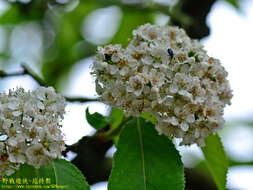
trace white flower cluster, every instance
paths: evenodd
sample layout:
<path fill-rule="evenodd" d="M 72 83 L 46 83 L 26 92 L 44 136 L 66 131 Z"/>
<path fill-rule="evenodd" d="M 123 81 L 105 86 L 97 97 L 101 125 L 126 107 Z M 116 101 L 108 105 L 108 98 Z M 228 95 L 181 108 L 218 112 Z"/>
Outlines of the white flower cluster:
<path fill-rule="evenodd" d="M 19 88 L 15 91 L 10 90 L 8 94 L 4 93 L 0 94 L 0 177 L 4 175 L 10 175 L 18 169 L 22 163 L 27 163 L 37 168 L 43 165 L 48 164 L 50 160 L 61 157 L 61 153 L 65 148 L 65 144 L 63 140 L 63 136 L 59 127 L 59 123 L 63 118 L 64 111 L 66 106 L 65 99 L 60 95 L 56 94 L 52 87 L 44 88 L 46 87 L 41 87 L 32 92 L 25 92 L 23 88 Z"/>
<path fill-rule="evenodd" d="M 182 138 L 181 145 L 188 145 L 196 142 L 199 146 L 204 146 L 204 139 L 209 133 L 214 132 L 222 127 L 224 123 L 223 112 L 225 105 L 230 103 L 232 96 L 232 92 L 226 78 L 228 74 L 222 65 L 219 60 L 208 56 L 199 41 L 190 39 L 186 34 L 184 30 L 177 27 L 167 26 L 157 26 L 146 24 L 133 31 L 133 39 L 130 40 L 128 46 L 124 49 L 119 45 L 109 45 L 103 48 L 99 47 L 93 66 L 93 74 L 96 79 L 96 91 L 101 97 L 102 101 L 108 104 L 119 108 L 125 111 L 127 115 L 138 116 L 143 113 L 149 112 L 156 117 L 157 121 L 156 128 L 159 133 L 178 138 Z"/>

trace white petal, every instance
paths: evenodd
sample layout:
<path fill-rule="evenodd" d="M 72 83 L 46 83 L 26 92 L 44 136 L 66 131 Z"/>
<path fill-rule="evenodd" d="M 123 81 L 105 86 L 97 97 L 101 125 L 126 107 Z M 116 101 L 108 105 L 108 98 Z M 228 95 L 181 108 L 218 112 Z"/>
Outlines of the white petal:
<path fill-rule="evenodd" d="M 115 74 L 118 70 L 118 67 L 114 65 L 110 65 L 109 70 L 109 71 L 111 75 Z"/>
<path fill-rule="evenodd" d="M 9 102 L 8 105 L 9 109 L 14 110 L 18 109 L 18 103 L 14 101 L 15 102 Z"/>
<path fill-rule="evenodd" d="M 175 84 L 171 84 L 170 87 L 170 89 L 169 89 L 171 93 L 176 93 L 178 90 L 178 86 Z"/>
<path fill-rule="evenodd" d="M 11 113 L 13 114 L 12 115 L 16 117 L 21 115 L 23 113 L 19 111 L 15 111 Z"/>
<path fill-rule="evenodd" d="M 187 115 L 186 120 L 188 123 L 193 123 L 195 121 L 195 117 L 194 114 L 189 114 L 191 115 Z"/>
<path fill-rule="evenodd" d="M 187 131 L 189 129 L 189 125 L 185 122 L 184 122 L 180 124 L 181 128 L 183 131 Z"/>
<path fill-rule="evenodd" d="M 122 75 L 123 76 L 127 74 L 129 70 L 128 67 L 124 67 L 119 71 L 120 75 Z"/>
<path fill-rule="evenodd" d="M 38 101 L 37 103 L 37 107 L 42 110 L 46 109 L 45 108 L 44 104 L 42 102 Z"/>

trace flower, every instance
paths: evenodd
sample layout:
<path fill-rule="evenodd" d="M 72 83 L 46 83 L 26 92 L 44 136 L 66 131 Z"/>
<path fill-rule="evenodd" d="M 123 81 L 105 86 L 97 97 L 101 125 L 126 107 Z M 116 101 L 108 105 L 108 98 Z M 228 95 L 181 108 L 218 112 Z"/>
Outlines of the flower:
<path fill-rule="evenodd" d="M 134 95 L 137 96 L 141 95 L 142 92 L 144 87 L 144 79 L 139 75 L 135 75 L 137 76 L 133 76 L 129 78 L 129 80 L 128 85 L 126 90 L 128 91 L 126 92 L 133 92 Z"/>
<path fill-rule="evenodd" d="M 32 92 L 25 92 L 23 88 L 19 88 L 14 91 L 10 90 L 8 94 L 4 93 L 0 93 L 0 177 L 4 175 L 9 175 L 15 172 L 19 168 L 21 164 L 27 163 L 37 168 L 43 165 L 48 164 L 50 160 L 61 157 L 61 153 L 65 148 L 63 136 L 59 127 L 64 114 L 66 104 L 64 98 L 60 95 L 55 93 L 54 89 L 52 87 L 44 88 L 46 87 L 41 87 Z"/>
<path fill-rule="evenodd" d="M 108 45 L 104 47 L 99 47 L 93 66 L 93 74 L 95 78 L 96 90 L 103 102 L 124 110 L 126 114 L 138 117 L 142 114 L 148 112 L 156 117 L 157 122 L 155 127 L 159 133 L 178 138 L 182 138 L 181 145 L 189 145 L 195 143 L 203 147 L 205 137 L 223 127 L 224 122 L 223 113 L 225 106 L 231 102 L 232 94 L 227 77 L 228 74 L 218 59 L 213 58 L 208 56 L 199 41 L 190 39 L 186 34 L 184 30 L 173 26 L 157 26 L 149 24 L 145 24 L 133 31 L 133 37 L 125 49 L 118 45 Z"/>

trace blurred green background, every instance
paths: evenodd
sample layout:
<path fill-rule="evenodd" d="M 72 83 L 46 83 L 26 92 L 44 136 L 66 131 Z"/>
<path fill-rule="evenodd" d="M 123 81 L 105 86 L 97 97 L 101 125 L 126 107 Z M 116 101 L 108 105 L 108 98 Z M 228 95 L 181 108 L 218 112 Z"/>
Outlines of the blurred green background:
<path fill-rule="evenodd" d="M 89 73 L 93 57 L 96 52 L 96 47 L 100 45 L 120 43 L 126 45 L 133 29 L 147 22 L 160 25 L 177 25 L 184 28 L 190 37 L 199 39 L 206 44 L 207 50 L 211 52 L 211 56 L 216 56 L 221 59 L 229 73 L 235 96 L 233 101 L 234 109 L 229 108 L 226 117 L 227 123 L 225 128 L 221 133 L 230 163 L 230 168 L 228 178 L 228 189 L 253 189 L 253 183 L 249 180 L 253 178 L 253 122 L 252 117 L 253 101 L 247 98 L 253 95 L 249 66 L 250 62 L 250 45 L 252 41 L 253 15 L 248 13 L 253 12 L 253 3 L 249 0 L 185 0 L 54 0 L 24 0 L 14 1 L 0 0 L 0 70 L 9 73 L 22 71 L 21 63 L 25 63 L 49 85 L 54 86 L 57 90 L 65 95 L 91 98 L 96 97 L 93 81 Z M 93 103 L 69 102 L 67 109 L 67 116 L 63 124 L 68 147 L 71 152 L 66 155 L 84 174 L 91 185 L 101 181 L 106 181 L 110 172 L 111 164 L 111 157 L 116 148 L 111 148 L 112 142 L 102 143 L 98 139 L 87 136 L 96 133 L 85 121 L 85 107 L 90 106 L 91 109 L 107 115 L 111 109 L 100 103 Z M 197 146 L 179 147 L 186 167 L 186 189 L 216 189 L 203 161 L 201 153 Z M 30 76 L 19 76 L 17 77 L 0 77 L 0 91 L 5 91 L 9 88 L 14 88 L 21 85 L 26 89 L 35 89 L 38 85 Z M 105 188 L 104 183 L 100 186 L 93 186 L 93 190 Z M 222 33 L 222 31 L 227 24 L 228 31 Z M 215 16 L 216 12 L 226 18 Z M 210 19 L 216 19 L 213 25 Z M 235 75 L 235 70 L 242 75 Z M 250 29 L 244 31 L 243 26 Z M 211 41 L 213 37 L 217 41 Z M 77 126 L 74 131 L 73 126 Z"/>

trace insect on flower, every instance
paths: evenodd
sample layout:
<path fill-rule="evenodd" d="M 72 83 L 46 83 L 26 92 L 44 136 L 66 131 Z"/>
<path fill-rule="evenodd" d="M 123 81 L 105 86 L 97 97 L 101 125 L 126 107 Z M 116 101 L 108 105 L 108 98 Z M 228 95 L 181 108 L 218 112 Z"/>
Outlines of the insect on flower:
<path fill-rule="evenodd" d="M 167 51 L 169 54 L 172 60 L 174 54 L 172 49 L 169 48 Z"/>
<path fill-rule="evenodd" d="M 170 26 L 158 26 L 149 24 L 145 24 L 137 28 L 133 33 L 133 37 L 125 48 L 118 44 L 98 48 L 98 53 L 94 61 L 93 68 L 93 72 L 96 78 L 96 87 L 97 92 L 105 103 L 124 110 L 127 115 L 137 117 L 142 114 L 148 112 L 156 117 L 156 123 L 155 127 L 159 134 L 163 134 L 170 137 L 183 139 L 179 145 L 190 145 L 196 143 L 200 146 L 204 146 L 206 137 L 224 126 L 223 109 L 230 101 L 232 94 L 227 78 L 227 73 L 218 59 L 209 57 L 200 42 L 190 39 L 182 28 Z M 112 56 L 107 60 L 103 55 L 107 54 Z M 119 60 L 124 60 L 124 64 L 119 66 Z M 207 73 L 202 73 L 205 68 Z M 104 75 L 100 74 L 103 69 Z M 176 40 L 180 38 L 180 43 Z M 150 41 L 155 42 L 150 45 Z M 199 85 L 200 81 L 204 85 Z M 209 67 L 214 69 L 208 70 Z M 122 72 L 125 67 L 126 71 Z"/>

